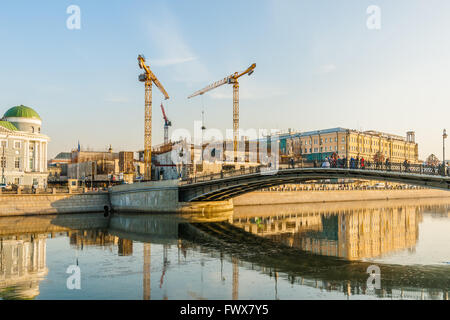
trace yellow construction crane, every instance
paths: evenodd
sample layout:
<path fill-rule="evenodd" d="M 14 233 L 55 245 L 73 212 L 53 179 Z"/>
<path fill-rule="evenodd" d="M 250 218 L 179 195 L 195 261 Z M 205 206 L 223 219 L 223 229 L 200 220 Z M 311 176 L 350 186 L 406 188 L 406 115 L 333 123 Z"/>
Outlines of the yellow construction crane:
<path fill-rule="evenodd" d="M 145 127 L 144 150 L 144 180 L 151 180 L 151 156 L 152 140 L 151 142 L 152 134 L 152 84 L 154 83 L 162 93 L 167 101 L 169 98 L 167 92 L 151 70 L 145 63 L 145 58 L 143 55 L 139 55 L 137 59 L 138 59 L 139 67 L 145 71 L 139 75 L 139 81 L 144 82 L 145 84 Z"/>
<path fill-rule="evenodd" d="M 207 92 L 221 86 L 225 84 L 233 84 L 233 132 L 234 154 L 234 161 L 237 162 L 237 148 L 239 129 L 239 85 L 238 78 L 246 74 L 251 75 L 254 71 L 256 64 L 254 63 L 244 71 L 240 72 L 236 72 L 229 76 L 223 79 L 213 83 L 189 96 L 188 99 L 200 95 L 202 95 Z"/>

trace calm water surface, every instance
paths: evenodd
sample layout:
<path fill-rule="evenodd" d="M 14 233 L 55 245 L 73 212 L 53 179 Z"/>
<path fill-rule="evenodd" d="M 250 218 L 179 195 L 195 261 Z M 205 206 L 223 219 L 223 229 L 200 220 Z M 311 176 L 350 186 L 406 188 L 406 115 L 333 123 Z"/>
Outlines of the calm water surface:
<path fill-rule="evenodd" d="M 110 218 L 100 214 L 30 217 L 0 218 L 0 298 L 5 299 L 447 299 L 450 288 L 450 199 L 422 200 L 238 207 L 232 212 L 208 216 L 114 214 Z M 371 265 L 379 266 L 381 274 L 381 288 L 374 291 L 367 290 L 367 268 Z M 65 272 L 71 264 L 80 267 L 81 289 L 68 290 L 66 280 L 72 275 Z"/>

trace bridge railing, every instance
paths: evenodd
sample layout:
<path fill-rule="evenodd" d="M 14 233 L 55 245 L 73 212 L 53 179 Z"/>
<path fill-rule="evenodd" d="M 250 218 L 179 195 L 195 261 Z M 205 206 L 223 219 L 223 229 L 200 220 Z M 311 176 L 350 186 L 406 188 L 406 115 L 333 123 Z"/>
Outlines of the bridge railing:
<path fill-rule="evenodd" d="M 398 172 L 424 175 L 445 176 L 450 176 L 449 169 L 442 166 L 431 166 L 420 164 L 398 163 L 382 163 L 370 161 L 360 162 L 355 161 L 339 162 L 332 162 L 302 161 L 286 164 L 280 164 L 276 170 L 281 171 L 298 168 L 335 168 L 361 170 L 366 170 L 392 172 Z M 189 184 L 233 177 L 248 174 L 261 173 L 271 168 L 266 165 L 261 165 L 257 167 L 242 168 L 234 170 L 226 170 L 216 173 L 210 174 L 196 175 L 182 180 L 182 184 Z"/>

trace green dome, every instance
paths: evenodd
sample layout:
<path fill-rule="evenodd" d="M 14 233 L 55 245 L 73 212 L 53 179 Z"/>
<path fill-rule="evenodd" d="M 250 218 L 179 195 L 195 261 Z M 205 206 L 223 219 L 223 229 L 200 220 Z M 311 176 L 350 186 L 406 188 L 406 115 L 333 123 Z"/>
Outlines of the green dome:
<path fill-rule="evenodd" d="M 18 130 L 11 122 L 7 121 L 0 121 L 0 126 L 4 127 L 5 128 L 13 131 L 17 131 Z"/>
<path fill-rule="evenodd" d="M 9 109 L 4 115 L 5 118 L 13 117 L 26 118 L 32 118 L 41 120 L 41 119 L 39 115 L 36 111 L 31 108 L 26 106 L 20 105 L 21 106 L 16 106 Z"/>

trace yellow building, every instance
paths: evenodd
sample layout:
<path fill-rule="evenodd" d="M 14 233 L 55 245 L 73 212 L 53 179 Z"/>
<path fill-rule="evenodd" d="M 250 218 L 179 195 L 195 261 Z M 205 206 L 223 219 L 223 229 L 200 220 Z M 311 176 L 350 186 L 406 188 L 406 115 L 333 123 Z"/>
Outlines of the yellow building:
<path fill-rule="evenodd" d="M 376 158 L 387 159 L 392 163 L 401 163 L 407 160 L 410 164 L 419 163 L 418 154 L 418 145 L 415 141 L 415 133 L 412 131 L 407 132 L 406 137 L 375 131 L 360 131 L 341 128 L 334 128 L 330 129 L 300 133 L 290 133 L 279 135 L 280 149 L 280 156 L 300 157 L 306 160 L 322 160 L 333 155 L 334 152 L 341 158 L 363 158 L 373 162 Z"/>

